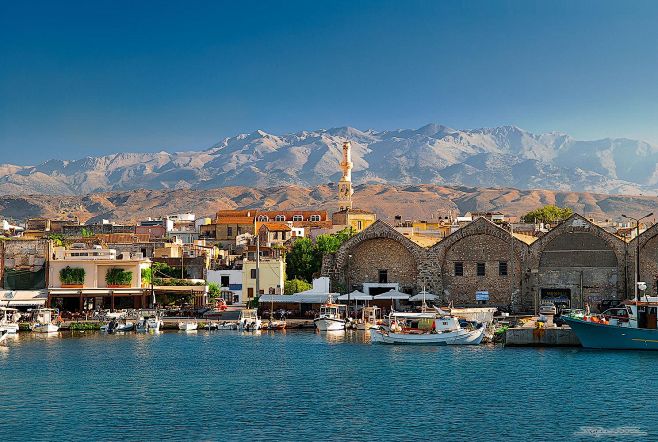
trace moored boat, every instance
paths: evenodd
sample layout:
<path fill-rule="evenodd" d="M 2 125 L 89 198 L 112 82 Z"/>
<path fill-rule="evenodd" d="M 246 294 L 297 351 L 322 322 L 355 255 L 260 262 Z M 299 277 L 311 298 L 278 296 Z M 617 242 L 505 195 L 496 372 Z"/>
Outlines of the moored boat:
<path fill-rule="evenodd" d="M 186 331 L 192 331 L 197 330 L 199 324 L 195 321 L 179 321 L 178 326 L 179 330 Z"/>
<path fill-rule="evenodd" d="M 573 315 L 563 316 L 564 321 L 569 325 L 578 338 L 582 346 L 586 348 L 603 349 L 624 349 L 647 350 L 658 350 L 658 326 L 657 321 L 658 297 L 645 297 L 640 301 L 627 301 L 624 305 L 606 310 L 601 314 L 577 316 Z"/>
<path fill-rule="evenodd" d="M 474 324 L 466 321 L 462 324 L 457 317 L 428 312 L 416 313 L 407 313 L 393 312 L 389 317 L 389 326 L 370 329 L 371 342 L 386 344 L 416 344 L 439 345 L 479 345 L 485 335 L 486 327 L 482 324 Z"/>
<path fill-rule="evenodd" d="M 4 330 L 9 334 L 13 334 L 18 333 L 19 329 L 19 322 L 20 314 L 17 309 L 4 307 L 0 307 L 0 329 Z"/>
<path fill-rule="evenodd" d="M 346 322 L 341 313 L 341 306 L 338 304 L 334 304 L 331 296 L 329 296 L 327 302 L 321 306 L 319 314 L 314 320 L 315 327 L 320 331 L 335 331 L 344 330 L 346 326 Z"/>
<path fill-rule="evenodd" d="M 244 309 L 240 311 L 240 317 L 238 323 L 238 327 L 240 330 L 249 331 L 260 330 L 262 327 L 262 322 L 260 318 L 257 314 L 257 310 L 253 309 Z"/>
<path fill-rule="evenodd" d="M 44 308 L 38 308 L 34 313 L 34 317 L 35 319 L 31 326 L 31 330 L 35 332 L 44 333 L 53 333 L 59 331 L 59 326 L 53 323 L 53 313 L 57 313 L 58 311 L 54 309 Z"/>
<path fill-rule="evenodd" d="M 377 327 L 382 322 L 381 313 L 381 309 L 376 306 L 369 306 L 363 308 L 361 317 L 356 323 L 356 330 L 368 330 L 373 327 Z"/>

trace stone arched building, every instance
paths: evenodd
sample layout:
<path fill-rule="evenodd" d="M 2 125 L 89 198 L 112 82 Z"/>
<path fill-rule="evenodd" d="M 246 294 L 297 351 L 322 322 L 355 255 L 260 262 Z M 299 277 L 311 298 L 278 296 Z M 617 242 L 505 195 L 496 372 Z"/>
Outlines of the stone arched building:
<path fill-rule="evenodd" d="M 372 290 L 371 294 L 376 293 L 389 289 L 396 284 L 403 290 L 411 293 L 417 291 L 419 286 L 419 268 L 425 260 L 426 250 L 400 233 L 383 221 L 376 222 L 344 243 L 336 254 L 325 256 L 323 263 L 323 274 L 332 278 L 334 290 L 338 288 L 351 290 L 357 287 L 361 288 L 365 284 L 376 285 L 379 290 Z"/>
<path fill-rule="evenodd" d="M 641 249 L 641 280 L 646 281 L 652 293 L 658 292 L 658 225 L 651 228 L 629 243 L 597 226 L 581 216 L 575 214 L 529 245 L 513 236 L 506 230 L 484 218 L 479 218 L 428 248 L 422 247 L 400 233 L 385 222 L 379 221 L 344 243 L 336 254 L 324 256 L 323 274 L 332 278 L 334 290 L 341 291 L 348 286 L 354 288 L 383 281 L 390 285 L 397 284 L 406 293 L 416 293 L 424 288 L 442 297 L 443 302 L 453 301 L 456 305 L 477 305 L 476 292 L 488 292 L 487 305 L 502 307 L 514 311 L 533 311 L 545 300 L 568 303 L 572 308 L 582 308 L 587 303 L 594 307 L 602 300 L 615 299 L 620 300 L 633 296 L 635 244 L 639 240 Z"/>
<path fill-rule="evenodd" d="M 443 301 L 451 301 L 458 305 L 469 305 L 477 303 L 476 292 L 486 293 L 489 299 L 486 304 L 518 310 L 522 308 L 521 285 L 522 263 L 527 253 L 528 245 L 517 239 L 506 230 L 484 218 L 477 219 L 443 239 L 428 250 L 428 267 L 433 273 L 433 287 L 437 294 L 442 294 Z"/>
<path fill-rule="evenodd" d="M 593 306 L 605 299 L 622 299 L 625 291 L 626 269 L 626 244 L 624 240 L 611 234 L 579 215 L 574 214 L 533 243 L 530 247 L 524 275 L 525 300 L 536 306 L 543 300 L 549 300 L 555 302 L 568 302 L 573 308 L 583 308 L 587 303 Z"/>

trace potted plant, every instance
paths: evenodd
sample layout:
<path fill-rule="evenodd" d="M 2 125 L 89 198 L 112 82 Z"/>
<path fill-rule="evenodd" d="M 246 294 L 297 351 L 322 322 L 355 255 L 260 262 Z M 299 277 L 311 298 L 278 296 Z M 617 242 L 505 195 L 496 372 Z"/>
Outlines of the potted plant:
<path fill-rule="evenodd" d="M 133 273 L 132 272 L 124 270 L 120 268 L 110 268 L 107 272 L 105 278 L 106 283 L 108 288 L 124 288 L 132 286 L 131 285 Z"/>
<path fill-rule="evenodd" d="M 61 269 L 59 275 L 62 288 L 83 288 L 85 277 L 85 270 L 82 268 L 74 268 L 67 266 Z"/>

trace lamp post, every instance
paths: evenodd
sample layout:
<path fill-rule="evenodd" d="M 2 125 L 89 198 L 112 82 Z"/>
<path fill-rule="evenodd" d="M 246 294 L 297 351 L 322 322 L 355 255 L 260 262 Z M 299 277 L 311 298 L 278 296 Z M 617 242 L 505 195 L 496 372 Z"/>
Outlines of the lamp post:
<path fill-rule="evenodd" d="M 351 262 L 352 254 L 348 254 L 348 264 L 347 266 L 348 268 L 346 280 L 347 286 L 346 288 L 347 292 L 347 303 L 346 316 L 346 320 L 350 319 L 349 318 L 350 298 L 350 278 Z"/>
<path fill-rule="evenodd" d="M 635 279 L 634 290 L 634 298 L 637 303 L 639 301 L 638 290 L 638 284 L 640 281 L 640 254 L 639 237 L 640 233 L 639 229 L 640 221 L 649 217 L 653 215 L 653 212 L 640 218 L 636 218 L 622 214 L 622 217 L 632 220 L 636 222 L 636 265 Z"/>

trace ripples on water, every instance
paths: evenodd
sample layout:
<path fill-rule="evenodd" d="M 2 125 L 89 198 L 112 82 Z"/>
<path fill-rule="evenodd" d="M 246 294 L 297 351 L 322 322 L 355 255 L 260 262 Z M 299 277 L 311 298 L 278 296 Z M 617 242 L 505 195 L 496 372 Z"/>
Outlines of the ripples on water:
<path fill-rule="evenodd" d="M 507 349 L 491 346 L 467 347 L 374 346 L 365 341 L 362 332 L 319 334 L 297 331 L 249 334 L 199 331 L 162 333 L 157 335 L 105 335 L 90 333 L 43 335 L 21 334 L 0 347 L 0 440 L 258 440 L 266 438 L 280 440 L 573 440 L 581 426 L 612 428 L 631 425 L 649 432 L 645 440 L 657 440 L 658 382 L 654 374 L 658 353 L 589 351 L 581 349 Z M 645 374 L 640 381 L 634 373 Z"/>

